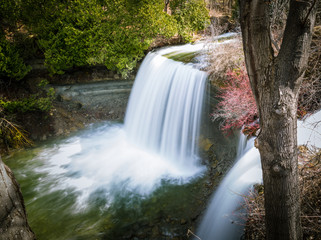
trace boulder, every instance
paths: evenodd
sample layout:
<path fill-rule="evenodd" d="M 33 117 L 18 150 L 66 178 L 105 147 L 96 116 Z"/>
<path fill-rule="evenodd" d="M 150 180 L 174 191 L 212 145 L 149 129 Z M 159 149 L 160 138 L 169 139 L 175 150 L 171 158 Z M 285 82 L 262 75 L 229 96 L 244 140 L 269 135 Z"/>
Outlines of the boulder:
<path fill-rule="evenodd" d="M 4 164 L 0 157 L 0 240 L 32 240 L 36 238 L 28 223 L 23 199 L 19 185 L 16 180 L 11 170 Z"/>

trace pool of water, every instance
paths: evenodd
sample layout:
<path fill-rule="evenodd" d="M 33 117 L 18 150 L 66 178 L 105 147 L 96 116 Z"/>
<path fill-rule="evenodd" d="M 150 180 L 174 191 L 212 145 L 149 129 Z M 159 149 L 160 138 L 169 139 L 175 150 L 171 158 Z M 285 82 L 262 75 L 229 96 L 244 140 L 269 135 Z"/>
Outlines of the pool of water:
<path fill-rule="evenodd" d="M 133 162 L 123 161 L 121 156 L 125 152 L 135 155 L 131 146 L 122 142 L 121 124 L 107 122 L 102 124 L 94 125 L 70 137 L 51 140 L 33 148 L 19 151 L 4 159 L 5 163 L 12 169 L 21 187 L 25 202 L 29 223 L 38 239 L 56 239 L 144 239 L 171 238 L 184 239 L 188 229 L 193 229 L 196 220 L 203 205 L 206 176 L 203 172 L 192 177 L 186 178 L 174 172 L 176 177 L 161 163 L 151 163 L 152 169 L 147 164 L 146 159 L 139 161 L 142 156 L 138 154 Z M 112 154 L 106 150 L 110 144 L 116 152 Z M 150 153 L 149 161 L 161 161 Z"/>

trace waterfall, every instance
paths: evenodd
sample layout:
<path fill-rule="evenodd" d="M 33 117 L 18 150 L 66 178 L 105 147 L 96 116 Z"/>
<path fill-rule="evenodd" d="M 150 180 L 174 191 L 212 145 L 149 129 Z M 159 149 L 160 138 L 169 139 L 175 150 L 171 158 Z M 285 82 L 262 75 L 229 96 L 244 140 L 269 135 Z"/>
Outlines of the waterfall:
<path fill-rule="evenodd" d="M 259 183 L 262 181 L 262 177 L 259 152 L 254 146 L 254 138 L 247 141 L 245 136 L 241 133 L 239 144 L 236 162 L 227 174 L 212 197 L 209 205 L 198 229 L 197 234 L 202 240 L 231 240 L 240 239 L 243 232 L 243 225 L 246 220 L 246 217 L 242 218 L 241 216 L 246 214 L 243 210 L 239 208 L 241 203 L 243 202 L 243 197 L 254 183 Z"/>
<path fill-rule="evenodd" d="M 49 174 L 48 176 L 55 185 L 51 187 L 51 191 L 58 190 L 72 189 L 77 195 L 80 206 L 84 205 L 89 198 L 98 192 L 110 203 L 116 194 L 137 194 L 145 196 L 151 193 L 164 182 L 169 183 L 185 183 L 204 172 L 205 167 L 200 164 L 197 147 L 203 100 L 207 75 L 195 68 L 190 64 L 185 64 L 168 59 L 161 55 L 171 50 L 167 49 L 156 52 L 149 53 L 144 60 L 137 75 L 132 91 L 128 105 L 124 124 L 108 123 L 98 127 L 93 127 L 84 133 L 71 138 L 36 157 L 45 162 L 44 167 L 36 168 L 38 172 Z"/>
<path fill-rule="evenodd" d="M 194 68 L 190 65 L 186 65 L 166 58 L 156 53 L 150 53 L 145 59 L 137 75 L 128 106 L 125 121 L 125 129 L 131 142 L 140 147 L 145 148 L 158 154 L 182 169 L 193 172 L 198 171 L 197 146 L 205 82 L 207 77 L 206 73 L 200 71 Z"/>

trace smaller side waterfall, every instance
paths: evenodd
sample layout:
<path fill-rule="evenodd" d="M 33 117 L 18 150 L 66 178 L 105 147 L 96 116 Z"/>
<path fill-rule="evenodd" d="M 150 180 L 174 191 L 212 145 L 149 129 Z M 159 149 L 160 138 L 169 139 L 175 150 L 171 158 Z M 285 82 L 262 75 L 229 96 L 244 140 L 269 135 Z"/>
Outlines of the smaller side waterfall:
<path fill-rule="evenodd" d="M 262 176 L 259 152 L 254 146 L 254 138 L 246 142 L 246 137 L 242 134 L 240 138 L 236 163 L 224 178 L 222 182 L 210 200 L 210 204 L 196 234 L 203 240 L 232 240 L 239 239 L 243 232 L 242 221 L 246 221 L 239 216 L 242 214 L 242 209 L 238 209 L 243 200 L 243 196 L 247 193 L 248 190 L 253 184 L 262 182 Z"/>
<path fill-rule="evenodd" d="M 243 219 L 240 216 L 247 213 L 238 208 L 243 201 L 243 196 L 246 195 L 248 190 L 253 184 L 262 182 L 262 174 L 259 151 L 254 146 L 254 138 L 246 142 L 246 137 L 241 135 L 239 143 L 237 158 L 236 163 L 224 178 L 222 182 L 210 200 L 210 204 L 196 234 L 203 240 L 233 240 L 240 239 L 244 228 L 242 224 L 246 221 L 246 215 Z M 298 145 L 307 145 L 310 147 L 321 147 L 321 123 L 321 111 L 319 111 L 308 117 L 303 121 L 298 121 Z"/>

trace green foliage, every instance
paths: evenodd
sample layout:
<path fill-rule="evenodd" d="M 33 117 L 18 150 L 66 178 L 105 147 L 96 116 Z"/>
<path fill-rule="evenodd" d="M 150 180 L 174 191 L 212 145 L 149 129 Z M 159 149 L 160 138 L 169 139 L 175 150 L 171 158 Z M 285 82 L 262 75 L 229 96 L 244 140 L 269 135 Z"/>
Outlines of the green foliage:
<path fill-rule="evenodd" d="M 126 75 L 126 70 L 130 70 L 136 66 L 136 62 L 141 59 L 152 41 L 157 35 L 162 35 L 168 37 L 172 36 L 177 32 L 177 28 L 175 26 L 175 20 L 170 16 L 163 12 L 163 6 L 162 2 L 156 0 L 148 1 L 114 0 L 112 5 L 111 3 L 104 13 L 104 17 L 106 20 L 101 22 L 101 25 L 96 33 L 94 41 L 91 46 L 92 52 L 88 62 L 92 64 L 104 64 L 107 68 L 119 71 Z"/>
<path fill-rule="evenodd" d="M 83 66 L 87 63 L 86 59 L 88 55 L 88 37 L 87 33 L 72 27 L 66 26 L 60 30 L 57 34 L 48 40 L 43 39 L 39 41 L 41 47 L 45 50 L 44 53 L 46 61 L 45 63 L 51 73 L 63 74 L 65 69 L 66 70 L 71 68 L 75 66 Z"/>
<path fill-rule="evenodd" d="M 240 21 L 238 20 L 239 18 L 239 1 L 234 1 L 233 5 L 232 6 L 232 19 L 235 21 Z"/>
<path fill-rule="evenodd" d="M 75 0 L 66 2 L 58 1 L 44 1 L 41 5 L 38 1 L 32 0 L 27 0 L 23 2 L 24 20 L 28 27 L 29 31 L 37 35 L 38 43 L 44 53 L 45 59 L 45 63 L 52 74 L 61 74 L 66 70 L 75 67 L 83 66 L 88 64 L 88 59 L 91 51 L 90 47 L 92 43 L 95 32 L 101 21 L 103 10 L 101 6 L 97 5 L 95 1 L 90 0 L 86 1 Z"/>
<path fill-rule="evenodd" d="M 2 27 L 10 28 L 10 29 L 14 28 L 14 26 L 17 20 L 19 19 L 20 15 L 20 10 L 19 6 L 21 2 L 20 0 L 9 0 L 11 1 L 5 0 L 0 0 L 0 20 Z M 0 30 L 1 32 L 3 29 Z"/>
<path fill-rule="evenodd" d="M 184 0 L 171 0 L 170 5 L 173 16 L 177 22 L 179 27 L 179 33 L 184 39 L 188 40 L 192 39 L 190 33 L 204 29 L 209 23 L 209 18 L 208 11 L 203 0 L 192 0 L 188 1 Z"/>
<path fill-rule="evenodd" d="M 0 30 L 0 77 L 8 77 L 12 79 L 19 80 L 23 78 L 31 69 L 31 66 L 26 66 L 22 58 L 19 50 L 16 45 L 14 41 L 14 33 L 17 27 L 17 23 L 20 18 L 20 10 L 19 6 L 20 2 L 19 0 L 9 0 L 11 1 L 4 0 L 0 0 L 0 23 L 1 21 Z"/>
<path fill-rule="evenodd" d="M 14 113 L 20 112 L 22 113 L 35 111 L 48 112 L 52 107 L 52 103 L 54 99 L 55 95 L 55 92 L 53 88 L 49 88 L 46 93 L 46 96 L 41 96 L 40 92 L 32 95 L 30 97 L 18 100 L 13 100 L 13 101 L 2 99 L 0 99 L 0 106 L 3 110 L 4 112 L 13 114 Z M 39 85 L 42 86 L 44 85 Z"/>
<path fill-rule="evenodd" d="M 24 64 L 23 60 L 20 56 L 19 53 L 13 44 L 12 44 L 3 37 L 4 38 L 0 38 L 0 76 L 5 76 L 18 80 L 22 79 L 31 69 L 31 67 Z"/>
<path fill-rule="evenodd" d="M 186 40 L 191 39 L 191 33 L 204 28 L 208 18 L 208 13 L 202 0 L 192 0 L 188 1 L 174 0 L 170 2 L 172 16 L 164 12 L 164 2 L 157 0 L 74 0 L 67 1 L 55 0 L 48 1 L 42 0 L 17 0 L 7 1 L 1 0 L 3 3 L 0 8 L 1 19 L 5 19 L 9 23 L 0 30 L 4 36 L 13 35 L 15 44 L 23 57 L 28 58 L 37 52 L 35 48 L 41 49 L 45 58 L 45 63 L 52 74 L 61 74 L 68 69 L 79 67 L 90 64 L 104 64 L 108 69 L 117 70 L 123 74 L 135 67 L 138 60 L 142 58 L 152 42 L 158 36 L 169 38 L 179 34 Z M 22 67 L 16 67 L 25 73 Z M 18 66 L 17 60 L 14 64 Z M 26 48 L 31 54 L 26 52 Z"/>

